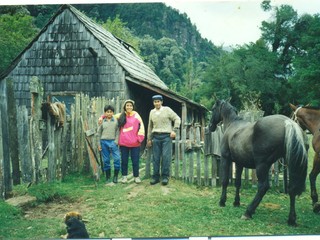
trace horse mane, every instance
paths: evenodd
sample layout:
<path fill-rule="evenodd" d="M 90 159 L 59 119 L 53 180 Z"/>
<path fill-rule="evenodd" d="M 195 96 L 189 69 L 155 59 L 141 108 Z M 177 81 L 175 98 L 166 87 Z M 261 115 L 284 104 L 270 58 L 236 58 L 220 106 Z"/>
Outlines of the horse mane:
<path fill-rule="evenodd" d="M 238 110 L 232 105 L 227 101 L 223 100 L 222 99 L 221 104 L 225 104 L 225 106 L 226 110 L 235 112 L 235 117 L 232 119 L 239 120 L 243 120 L 243 118 L 238 115 Z"/>
<path fill-rule="evenodd" d="M 302 106 L 302 108 L 313 110 L 320 110 L 320 107 L 318 106 Z"/>

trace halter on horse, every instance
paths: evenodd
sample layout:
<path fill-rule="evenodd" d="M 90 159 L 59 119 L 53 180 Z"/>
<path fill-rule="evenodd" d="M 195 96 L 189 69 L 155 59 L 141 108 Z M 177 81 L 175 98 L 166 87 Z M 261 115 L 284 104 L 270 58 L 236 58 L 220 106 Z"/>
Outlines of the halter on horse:
<path fill-rule="evenodd" d="M 305 148 L 302 129 L 296 123 L 286 116 L 280 115 L 275 115 L 264 117 L 253 123 L 245 121 L 237 115 L 237 112 L 231 104 L 223 100 L 217 100 L 212 109 L 212 114 L 209 127 L 211 131 L 215 130 L 218 123 L 222 120 L 225 130 L 221 144 L 221 160 L 222 192 L 219 204 L 224 207 L 227 196 L 226 192 L 229 181 L 229 173 L 232 162 L 236 163 L 236 177 L 235 181 L 236 191 L 234 206 L 240 206 L 240 197 L 241 177 L 243 168 L 255 168 L 258 179 L 258 190 L 253 200 L 248 206 L 242 218 L 245 219 L 250 219 L 269 188 L 269 170 L 272 164 L 280 158 L 284 158 L 288 167 L 290 179 L 289 184 L 288 191 L 290 198 L 290 210 L 288 220 L 289 225 L 296 226 L 295 197 L 301 194 L 305 189 L 305 183 L 307 172 L 307 153 Z"/>
<path fill-rule="evenodd" d="M 317 177 L 320 172 L 320 109 L 312 107 L 306 106 L 296 106 L 292 104 L 289 104 L 291 109 L 294 111 L 292 118 L 295 121 L 304 129 L 308 129 L 313 135 L 312 142 L 312 146 L 315 152 L 312 169 L 309 175 L 310 184 L 311 192 L 311 197 L 313 206 L 313 210 L 316 214 L 320 212 L 320 203 L 318 203 L 318 196 L 316 188 L 316 181 Z"/>

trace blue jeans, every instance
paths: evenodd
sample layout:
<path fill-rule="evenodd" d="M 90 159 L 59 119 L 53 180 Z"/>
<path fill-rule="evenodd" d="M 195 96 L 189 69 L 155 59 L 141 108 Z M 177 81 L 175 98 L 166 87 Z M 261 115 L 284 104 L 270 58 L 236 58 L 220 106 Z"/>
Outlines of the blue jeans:
<path fill-rule="evenodd" d="M 152 141 L 153 151 L 153 178 L 155 179 L 159 179 L 160 177 L 160 164 L 161 166 L 161 174 L 162 178 L 168 178 L 170 175 L 170 170 L 172 155 L 172 138 L 171 140 L 170 135 L 169 133 L 167 134 L 154 134 L 153 137 Z M 162 158 L 162 163 L 161 161 Z"/>
<path fill-rule="evenodd" d="M 129 153 L 131 154 L 131 158 L 133 171 L 133 175 L 134 177 L 138 177 L 139 175 L 139 162 L 140 150 L 140 146 L 138 147 L 130 147 L 120 146 L 121 154 L 121 169 L 123 177 L 128 175 L 128 165 Z"/>
<path fill-rule="evenodd" d="M 120 170 L 120 154 L 118 146 L 115 144 L 114 140 L 100 140 L 100 142 L 102 150 L 102 154 L 104 165 L 103 170 L 104 168 L 104 171 L 111 169 L 110 160 L 110 155 L 111 153 L 114 161 L 114 170 Z"/>

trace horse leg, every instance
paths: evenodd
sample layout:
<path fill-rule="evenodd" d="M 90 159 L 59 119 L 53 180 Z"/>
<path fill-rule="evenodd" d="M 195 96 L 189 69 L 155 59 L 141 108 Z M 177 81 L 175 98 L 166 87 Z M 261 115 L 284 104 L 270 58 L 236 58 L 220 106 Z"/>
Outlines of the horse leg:
<path fill-rule="evenodd" d="M 253 200 L 248 206 L 245 213 L 244 214 L 241 218 L 247 220 L 247 219 L 251 219 L 253 214 L 255 213 L 255 209 L 257 208 L 267 191 L 270 187 L 269 182 L 269 178 L 268 174 L 269 170 L 270 167 L 268 167 L 264 165 L 262 167 L 261 165 L 256 168 L 256 172 L 258 180 L 258 190 Z"/>
<path fill-rule="evenodd" d="M 314 212 L 317 213 L 320 211 L 320 205 L 316 203 L 318 202 L 318 196 L 316 186 L 316 180 L 318 175 L 320 171 L 320 155 L 319 153 L 315 153 L 314 158 L 312 171 L 310 172 L 309 177 L 311 191 L 311 195 L 312 203 L 314 208 L 313 209 Z"/>
<path fill-rule="evenodd" d="M 288 220 L 288 225 L 293 226 L 297 226 L 296 222 L 296 218 L 295 203 L 295 196 L 296 198 L 295 194 L 291 193 L 289 194 L 290 196 L 290 210 Z"/>
<path fill-rule="evenodd" d="M 241 176 L 243 171 L 243 167 L 238 165 L 237 163 L 236 168 L 236 177 L 235 182 L 236 192 L 234 201 L 233 205 L 236 207 L 239 207 L 240 205 L 240 196 L 241 180 Z"/>
<path fill-rule="evenodd" d="M 220 199 L 219 204 L 220 207 L 225 207 L 225 205 L 227 197 L 227 189 L 229 182 L 229 175 L 231 163 L 231 161 L 229 161 L 223 158 L 221 158 L 220 165 L 221 174 L 221 178 L 222 190 Z"/>

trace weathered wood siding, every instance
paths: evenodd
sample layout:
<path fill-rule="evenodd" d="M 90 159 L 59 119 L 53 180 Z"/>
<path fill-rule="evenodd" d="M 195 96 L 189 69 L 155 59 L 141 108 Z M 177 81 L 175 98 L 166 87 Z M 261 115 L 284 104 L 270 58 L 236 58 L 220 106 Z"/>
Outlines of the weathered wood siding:
<path fill-rule="evenodd" d="M 10 75 L 15 81 L 15 95 L 18 105 L 30 106 L 30 96 L 29 85 L 32 76 L 37 76 L 43 85 L 44 91 L 44 95 L 54 92 L 63 92 L 84 93 L 90 96 L 104 96 L 110 99 L 119 96 L 124 97 L 125 85 L 125 73 L 123 69 L 113 56 L 109 53 L 86 27 L 74 15 L 68 8 L 59 15 L 54 20 L 30 47 L 21 57 L 21 60 L 13 70 Z"/>

